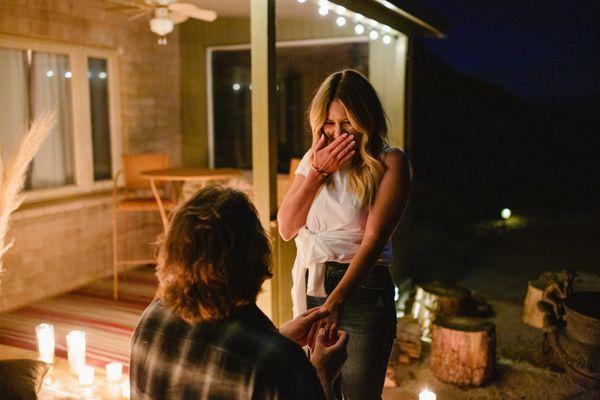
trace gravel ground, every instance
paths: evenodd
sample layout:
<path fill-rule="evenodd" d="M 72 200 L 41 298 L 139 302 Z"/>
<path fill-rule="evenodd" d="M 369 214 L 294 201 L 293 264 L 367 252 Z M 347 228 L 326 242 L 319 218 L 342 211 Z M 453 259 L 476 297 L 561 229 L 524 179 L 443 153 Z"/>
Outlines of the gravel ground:
<path fill-rule="evenodd" d="M 483 388 L 462 388 L 442 383 L 433 376 L 428 366 L 427 349 L 419 360 L 408 366 L 395 366 L 397 387 L 384 389 L 384 399 L 418 399 L 418 393 L 426 387 L 435 392 L 439 400 L 464 399 L 541 399 L 545 400 L 574 399 L 600 399 L 600 393 L 582 389 L 564 373 L 550 368 L 541 355 L 542 332 L 522 323 L 523 301 L 527 288 L 527 281 L 535 278 L 543 271 L 571 268 L 580 271 L 581 275 L 574 288 L 600 288 L 600 247 L 596 245 L 600 236 L 600 215 L 596 213 L 582 216 L 518 216 L 506 227 L 492 220 L 468 227 L 450 229 L 446 226 L 438 231 L 431 223 L 421 230 L 416 229 L 415 236 L 419 242 L 413 256 L 419 260 L 418 271 L 429 271 L 421 279 L 439 279 L 453 282 L 485 298 L 493 307 L 494 315 L 491 319 L 496 325 L 497 339 L 497 373 L 493 382 Z M 444 252 L 451 255 L 443 259 Z"/>

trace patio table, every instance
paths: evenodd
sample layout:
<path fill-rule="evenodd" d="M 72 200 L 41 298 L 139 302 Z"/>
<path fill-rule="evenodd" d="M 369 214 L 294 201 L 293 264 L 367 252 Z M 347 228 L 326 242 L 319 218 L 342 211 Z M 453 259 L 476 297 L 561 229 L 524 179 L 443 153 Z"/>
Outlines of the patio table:
<path fill-rule="evenodd" d="M 156 186 L 156 181 L 171 182 L 173 185 L 174 200 L 175 204 L 179 203 L 181 196 L 182 183 L 187 182 L 200 182 L 201 187 L 205 187 L 209 182 L 229 179 L 240 175 L 241 171 L 237 169 L 227 168 L 219 168 L 213 169 L 207 168 L 185 167 L 171 167 L 157 170 L 142 171 L 141 175 L 150 180 L 150 185 L 155 198 L 157 202 L 163 225 L 166 232 L 168 225 L 168 220 L 163 203 Z"/>

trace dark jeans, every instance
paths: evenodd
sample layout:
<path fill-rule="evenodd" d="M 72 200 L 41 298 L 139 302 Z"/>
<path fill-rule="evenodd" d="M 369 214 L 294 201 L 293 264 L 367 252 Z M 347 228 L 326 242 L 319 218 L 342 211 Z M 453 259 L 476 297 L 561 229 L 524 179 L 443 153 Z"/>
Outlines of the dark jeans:
<path fill-rule="evenodd" d="M 367 400 L 380 399 L 388 363 L 396 332 L 396 317 L 394 303 L 394 285 L 390 274 L 389 267 L 374 266 L 364 281 L 344 303 L 339 315 L 339 329 L 343 330 L 349 334 L 348 353 L 348 358 L 341 370 L 340 380 L 342 397 L 339 392 L 340 381 L 336 385 L 336 398 L 352 400 Z M 346 271 L 348 264 L 327 263 L 325 273 L 325 291 L 328 296 L 337 285 Z M 307 304 L 308 308 L 322 305 L 327 298 L 307 296 Z"/>

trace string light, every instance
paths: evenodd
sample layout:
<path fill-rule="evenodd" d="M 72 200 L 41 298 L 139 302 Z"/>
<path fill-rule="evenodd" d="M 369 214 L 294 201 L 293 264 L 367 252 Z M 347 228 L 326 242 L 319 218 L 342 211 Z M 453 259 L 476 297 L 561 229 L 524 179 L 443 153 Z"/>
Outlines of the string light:
<path fill-rule="evenodd" d="M 237 92 L 238 91 L 241 89 L 241 85 L 238 83 L 234 83 L 232 86 L 233 90 Z"/>
<path fill-rule="evenodd" d="M 345 7 L 341 6 L 337 6 L 336 9 L 336 13 L 339 15 L 345 15 L 347 10 L 346 9 Z"/>
<path fill-rule="evenodd" d="M 328 15 L 330 10 L 339 16 L 335 20 L 338 27 L 346 26 L 348 18 L 355 23 L 354 31 L 357 35 L 361 35 L 368 31 L 365 25 L 368 25 L 369 36 L 372 40 L 376 40 L 381 37 L 382 41 L 385 45 L 389 45 L 393 41 L 395 31 L 390 26 L 382 24 L 371 18 L 367 18 L 363 15 L 359 13 L 355 13 L 347 9 L 343 6 L 334 4 L 327 0 L 322 0 L 314 1 L 318 8 L 318 13 L 322 16 Z M 302 4 L 306 3 L 306 0 L 296 0 Z M 235 89 L 233 90 L 237 91 L 240 89 Z"/>

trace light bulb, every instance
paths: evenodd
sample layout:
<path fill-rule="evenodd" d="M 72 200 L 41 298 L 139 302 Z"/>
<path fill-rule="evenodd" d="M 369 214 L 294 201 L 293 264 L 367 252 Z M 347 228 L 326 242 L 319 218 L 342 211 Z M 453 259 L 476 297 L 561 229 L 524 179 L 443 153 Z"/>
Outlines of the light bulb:
<path fill-rule="evenodd" d="M 241 85 L 238 83 L 234 83 L 232 86 L 233 90 L 237 92 L 238 91 L 241 89 Z"/>
<path fill-rule="evenodd" d="M 359 35 L 363 34 L 365 31 L 365 29 L 363 25 L 359 24 L 357 24 L 354 29 L 355 33 Z"/>
<path fill-rule="evenodd" d="M 329 12 L 329 8 L 328 10 L 327 6 L 321 6 L 318 11 L 321 16 L 326 16 Z"/>
<path fill-rule="evenodd" d="M 370 38 L 373 40 L 374 40 L 378 39 L 379 35 L 380 34 L 376 31 L 371 31 L 369 34 Z"/>
<path fill-rule="evenodd" d="M 337 26 L 342 27 L 346 25 L 346 18 L 342 16 L 339 16 L 336 20 L 336 22 Z"/>
<path fill-rule="evenodd" d="M 382 39 L 383 43 L 387 45 L 391 43 L 392 40 L 390 36 L 388 35 L 384 35 Z"/>

